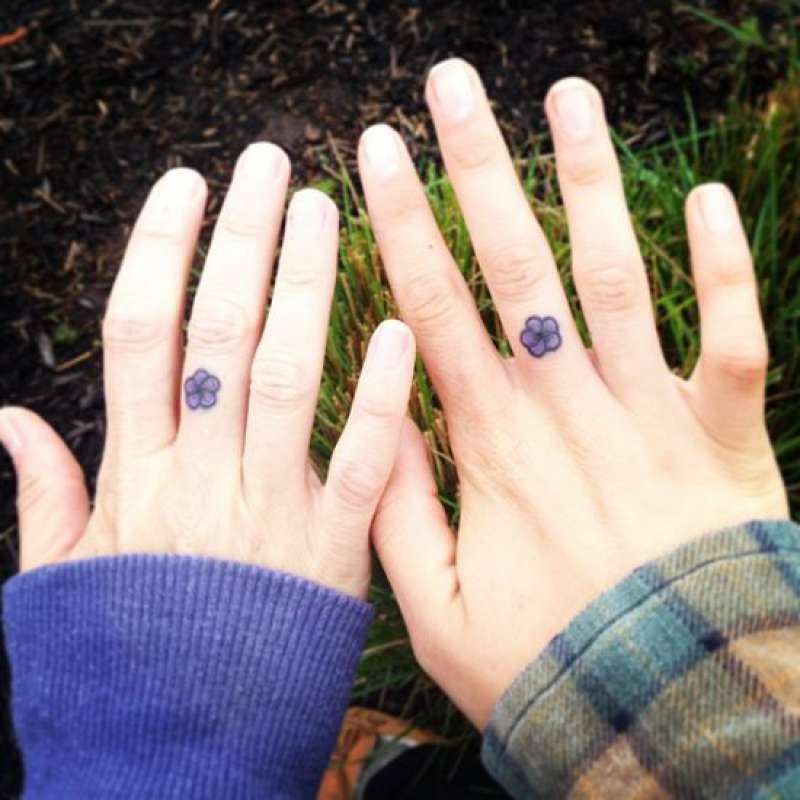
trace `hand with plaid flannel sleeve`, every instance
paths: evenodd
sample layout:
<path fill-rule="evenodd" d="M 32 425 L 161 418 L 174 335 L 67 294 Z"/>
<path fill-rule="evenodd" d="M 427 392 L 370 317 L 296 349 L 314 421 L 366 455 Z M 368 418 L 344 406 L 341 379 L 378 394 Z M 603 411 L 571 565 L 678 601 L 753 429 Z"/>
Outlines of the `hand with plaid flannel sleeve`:
<path fill-rule="evenodd" d="M 512 353 L 503 359 L 484 328 L 470 292 L 446 248 L 400 136 L 386 126 L 374 126 L 363 135 L 358 158 L 369 212 L 392 288 L 442 402 L 461 490 L 457 537 L 438 502 L 423 438 L 409 423 L 373 527 L 373 539 L 402 609 L 418 660 L 485 735 L 484 757 L 491 771 L 517 798 L 592 797 L 790 796 L 800 796 L 800 658 L 798 529 L 789 522 L 786 493 L 767 434 L 764 411 L 767 347 L 746 233 L 730 190 L 715 182 L 698 187 L 687 197 L 686 214 L 703 349 L 688 380 L 674 374 L 660 345 L 648 283 L 598 90 L 579 78 L 558 81 L 545 100 L 570 236 L 573 276 L 592 346 L 585 348 L 552 254 L 521 187 L 477 72 L 457 58 L 433 68 L 425 90 L 446 168 Z"/>
<path fill-rule="evenodd" d="M 701 538 L 639 568 L 581 612 L 514 681 L 495 708 L 484 739 L 483 756 L 490 770 L 516 798 L 621 798 L 712 797 L 800 798 L 800 526 L 789 522 L 750 522 Z"/>

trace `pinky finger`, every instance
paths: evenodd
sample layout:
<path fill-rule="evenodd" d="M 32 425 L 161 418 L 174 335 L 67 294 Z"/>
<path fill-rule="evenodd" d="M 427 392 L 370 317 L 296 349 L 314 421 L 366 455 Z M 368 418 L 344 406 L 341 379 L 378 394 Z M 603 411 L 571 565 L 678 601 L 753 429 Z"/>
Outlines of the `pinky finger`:
<path fill-rule="evenodd" d="M 697 390 L 701 416 L 705 424 L 723 441 L 737 444 L 762 428 L 765 383 L 768 358 L 767 342 L 760 313 L 755 275 L 747 240 L 732 193 L 723 184 L 708 184 L 693 190 L 687 201 L 687 220 L 691 253 L 701 321 L 701 355 L 692 380 Z"/>
<path fill-rule="evenodd" d="M 378 503 L 391 474 L 405 418 L 413 373 L 415 350 L 414 338 L 409 328 L 398 320 L 388 320 L 379 325 L 371 340 L 349 418 L 332 457 L 322 500 L 322 518 L 321 535 L 325 537 L 320 549 L 329 555 L 327 562 L 331 568 L 340 571 L 341 575 L 326 575 L 327 581 L 350 593 L 363 597 L 368 583 L 369 542 L 369 528 Z M 362 569 L 352 569 L 360 563 Z"/>

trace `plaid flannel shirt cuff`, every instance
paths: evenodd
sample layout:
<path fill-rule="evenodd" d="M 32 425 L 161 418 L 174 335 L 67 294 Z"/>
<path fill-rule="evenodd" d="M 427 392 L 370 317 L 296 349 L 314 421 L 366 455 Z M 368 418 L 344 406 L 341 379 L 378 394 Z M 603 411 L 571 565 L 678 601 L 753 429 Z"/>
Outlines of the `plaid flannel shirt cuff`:
<path fill-rule="evenodd" d="M 754 521 L 703 537 L 641 567 L 582 611 L 515 680 L 496 705 L 484 738 L 483 757 L 488 769 L 513 796 L 522 798 L 695 797 L 800 797 L 800 526 L 787 521 Z"/>

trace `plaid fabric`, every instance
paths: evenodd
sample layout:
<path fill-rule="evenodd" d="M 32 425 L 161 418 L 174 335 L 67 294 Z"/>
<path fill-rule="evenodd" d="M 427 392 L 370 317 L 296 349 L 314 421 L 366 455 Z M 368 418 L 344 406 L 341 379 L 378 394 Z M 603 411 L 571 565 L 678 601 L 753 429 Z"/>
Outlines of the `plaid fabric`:
<path fill-rule="evenodd" d="M 512 684 L 498 703 L 484 738 L 483 758 L 492 774 L 517 798 L 710 798 L 800 798 L 800 526 L 789 522 L 753 522 L 700 538 L 640 568 L 585 609 Z"/>

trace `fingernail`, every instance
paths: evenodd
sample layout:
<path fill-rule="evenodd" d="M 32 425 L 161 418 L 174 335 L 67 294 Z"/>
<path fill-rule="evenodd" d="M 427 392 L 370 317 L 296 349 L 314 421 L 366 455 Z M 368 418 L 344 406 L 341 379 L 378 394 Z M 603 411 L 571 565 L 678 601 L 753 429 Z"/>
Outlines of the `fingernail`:
<path fill-rule="evenodd" d="M 369 360 L 384 368 L 391 368 L 398 365 L 407 349 L 409 342 L 409 333 L 407 327 L 402 323 L 396 320 L 388 320 L 381 323 L 376 330 L 373 336 L 368 355 Z"/>
<path fill-rule="evenodd" d="M 564 88 L 556 89 L 554 95 L 554 104 L 558 118 L 559 126 L 564 134 L 573 141 L 581 141 L 590 137 L 593 131 L 594 115 L 591 96 L 588 89 L 582 83 L 565 83 Z"/>
<path fill-rule="evenodd" d="M 738 214 L 736 204 L 730 192 L 723 184 L 710 184 L 702 187 L 699 191 L 700 209 L 703 221 L 708 230 L 714 233 L 729 233 L 736 227 Z"/>
<path fill-rule="evenodd" d="M 3 411 L 0 415 L 0 439 L 5 447 L 12 456 L 16 456 L 20 454 L 22 450 L 22 440 L 20 432 L 10 413 Z"/>
<path fill-rule="evenodd" d="M 271 143 L 262 141 L 252 143 L 245 149 L 240 157 L 237 168 L 245 167 L 247 171 L 263 179 L 277 177 L 281 172 L 285 163 L 287 162 L 287 158 L 281 149 Z"/>
<path fill-rule="evenodd" d="M 197 196 L 201 190 L 203 183 L 198 174 L 193 170 L 186 168 L 175 168 L 166 173 L 161 180 L 159 188 L 160 198 L 164 206 L 189 205 Z"/>
<path fill-rule="evenodd" d="M 466 118 L 472 111 L 474 107 L 474 93 L 470 75 L 463 63 L 456 59 L 437 64 L 431 72 L 432 86 L 439 104 L 444 112 L 451 120 L 456 121 Z"/>
<path fill-rule="evenodd" d="M 287 231 L 292 234 L 301 233 L 306 236 L 319 234 L 324 227 L 328 206 L 328 202 L 324 195 L 314 189 L 303 189 L 294 194 L 290 203 L 287 215 Z"/>
<path fill-rule="evenodd" d="M 203 179 L 193 170 L 181 167 L 168 170 L 152 187 L 142 211 L 141 220 L 148 226 L 166 234 L 181 232 L 187 213 L 194 211 L 205 186 Z"/>
<path fill-rule="evenodd" d="M 364 134 L 364 141 L 365 153 L 370 165 L 383 177 L 389 177 L 399 169 L 399 146 L 395 133 L 387 125 L 374 125 L 366 130 Z"/>

